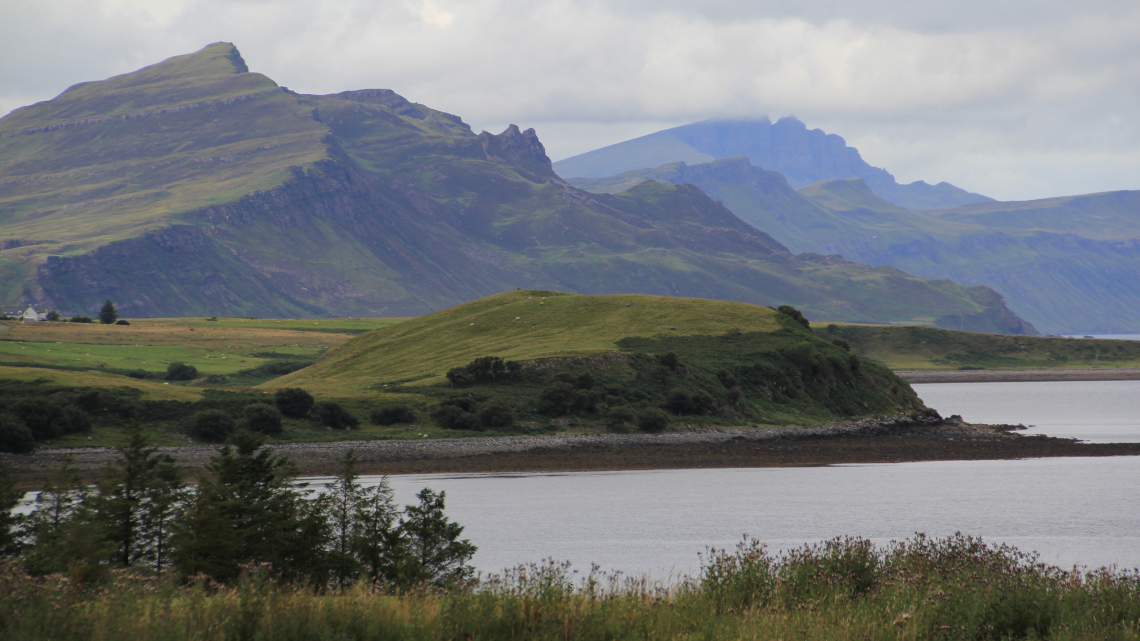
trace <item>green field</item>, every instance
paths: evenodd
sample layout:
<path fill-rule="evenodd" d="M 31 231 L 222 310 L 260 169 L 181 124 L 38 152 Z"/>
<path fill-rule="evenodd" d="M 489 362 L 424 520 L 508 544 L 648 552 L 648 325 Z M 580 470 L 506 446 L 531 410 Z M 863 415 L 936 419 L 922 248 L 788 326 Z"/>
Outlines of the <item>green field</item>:
<path fill-rule="evenodd" d="M 841 338 L 849 343 L 853 352 L 864 358 L 881 363 L 893 370 L 1023 369 L 1106 368 L 1140 367 L 1140 341 L 1015 336 L 962 332 L 927 327 L 843 324 L 815 324 L 816 334 L 826 339 Z"/>

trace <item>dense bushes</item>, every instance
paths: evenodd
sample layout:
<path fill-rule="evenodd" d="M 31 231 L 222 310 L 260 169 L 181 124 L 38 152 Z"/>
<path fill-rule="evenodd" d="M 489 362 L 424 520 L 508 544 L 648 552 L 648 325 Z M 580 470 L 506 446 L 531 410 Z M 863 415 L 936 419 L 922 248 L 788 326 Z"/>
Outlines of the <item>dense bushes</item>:
<path fill-rule="evenodd" d="M 405 405 L 399 404 L 394 404 L 375 409 L 371 413 L 370 418 L 373 423 L 378 425 L 385 426 L 404 423 L 411 423 L 415 421 L 415 413 Z"/>
<path fill-rule="evenodd" d="M 311 412 L 318 425 L 332 429 L 341 430 L 347 430 L 356 428 L 360 421 L 340 404 L 332 401 L 321 401 L 314 404 Z"/>
<path fill-rule="evenodd" d="M 168 365 L 166 373 L 166 379 L 170 381 L 185 381 L 197 379 L 198 375 L 197 369 L 194 366 L 179 362 L 173 362 Z"/>
<path fill-rule="evenodd" d="M 34 446 L 34 439 L 31 432 L 22 420 L 8 412 L 0 412 L 0 452 L 15 453 L 23 453 L 30 452 Z"/>
<path fill-rule="evenodd" d="M 219 443 L 224 441 L 236 431 L 236 422 L 229 414 L 221 410 L 204 410 L 193 414 L 190 418 L 189 433 L 194 437 L 208 442 Z"/>
<path fill-rule="evenodd" d="M 489 382 L 506 380 L 517 376 L 521 370 L 521 366 L 518 362 L 510 361 L 505 361 L 501 358 L 496 356 L 478 357 L 465 366 L 450 369 L 446 375 L 449 381 L 456 386 L 464 386 L 482 382 Z"/>
<path fill-rule="evenodd" d="M 256 403 L 245 406 L 244 413 L 247 427 L 252 431 L 268 435 L 277 435 L 283 431 L 282 414 L 274 407 L 264 403 Z"/>
<path fill-rule="evenodd" d="M 304 418 L 308 416 L 315 402 L 311 394 L 300 388 L 283 388 L 275 392 L 274 401 L 277 408 L 283 415 L 292 418 Z"/>

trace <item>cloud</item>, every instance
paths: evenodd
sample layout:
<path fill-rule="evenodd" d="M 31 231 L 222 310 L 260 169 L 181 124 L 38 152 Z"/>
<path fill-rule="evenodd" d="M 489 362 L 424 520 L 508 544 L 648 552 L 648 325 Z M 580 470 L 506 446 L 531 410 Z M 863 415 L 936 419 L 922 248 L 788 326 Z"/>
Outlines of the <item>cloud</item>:
<path fill-rule="evenodd" d="M 890 0 L 853 3 L 834 0 L 690 1 L 506 0 L 333 0 L 318 3 L 296 0 L 61 0 L 51 3 L 6 2 L 0 45 L 0 112 L 57 94 L 68 85 L 119 73 L 220 40 L 235 42 L 252 68 L 299 92 L 321 93 L 386 86 L 413 100 L 460 115 L 475 126 L 498 130 L 510 122 L 537 128 L 553 158 L 564 157 L 668 126 L 713 117 L 796 115 L 810 125 L 845 136 L 873 164 L 884 166 L 904 180 L 947 181 L 1003 199 L 1139 187 L 1140 137 L 1133 106 L 1140 103 L 1140 9 L 1134 2 L 1070 3 L 1053 0 L 1008 0 L 918 3 Z"/>

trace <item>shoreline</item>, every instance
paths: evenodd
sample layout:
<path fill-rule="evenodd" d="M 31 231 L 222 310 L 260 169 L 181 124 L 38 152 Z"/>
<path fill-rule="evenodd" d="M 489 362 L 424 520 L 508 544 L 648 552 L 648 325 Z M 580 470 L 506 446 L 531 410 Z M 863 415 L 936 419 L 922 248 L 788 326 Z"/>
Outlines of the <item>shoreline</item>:
<path fill-rule="evenodd" d="M 1140 380 L 1140 368 L 1087 368 L 1081 369 L 972 370 L 898 370 L 893 372 L 910 384 L 998 382 L 1042 382 L 1065 381 L 1117 381 Z"/>
<path fill-rule="evenodd" d="M 1140 443 L 1087 444 L 1073 439 L 1011 434 L 1012 426 L 973 425 L 955 419 L 943 420 L 934 415 L 917 414 L 821 426 L 793 427 L 719 428 L 651 434 L 560 434 L 533 436 L 475 437 L 454 439 L 271 444 L 270 448 L 295 460 L 303 476 L 331 475 L 339 471 L 339 462 L 350 449 L 355 450 L 361 474 L 548 472 L 755 467 L 822 466 L 836 464 L 1102 456 L 1140 456 Z M 21 488 L 36 488 L 70 454 L 83 477 L 93 478 L 101 467 L 117 454 L 110 448 L 44 449 L 27 455 L 0 455 Z M 198 476 L 219 446 L 178 446 L 158 449 L 175 457 L 187 476 Z"/>

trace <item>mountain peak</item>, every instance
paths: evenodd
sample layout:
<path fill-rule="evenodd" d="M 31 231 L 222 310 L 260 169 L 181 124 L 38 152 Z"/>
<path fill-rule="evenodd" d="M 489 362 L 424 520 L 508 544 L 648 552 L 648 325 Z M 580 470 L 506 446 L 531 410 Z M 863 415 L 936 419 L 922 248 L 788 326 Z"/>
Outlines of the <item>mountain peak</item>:
<path fill-rule="evenodd" d="M 547 155 L 544 147 L 533 128 L 522 131 L 516 124 L 510 124 L 507 129 L 500 134 L 494 135 L 484 131 L 479 135 L 483 142 L 483 148 L 489 160 L 506 161 L 543 176 L 554 176 L 551 161 Z"/>

